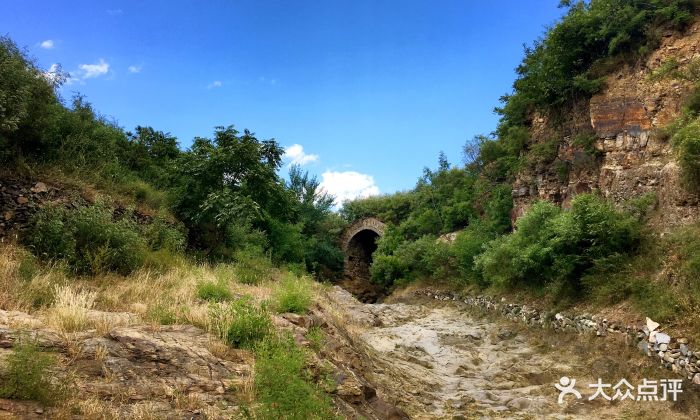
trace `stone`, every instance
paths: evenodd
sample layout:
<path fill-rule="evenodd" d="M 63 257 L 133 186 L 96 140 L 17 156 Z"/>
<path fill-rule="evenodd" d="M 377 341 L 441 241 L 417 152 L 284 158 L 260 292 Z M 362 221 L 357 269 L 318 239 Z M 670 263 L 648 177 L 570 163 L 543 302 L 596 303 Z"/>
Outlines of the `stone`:
<path fill-rule="evenodd" d="M 649 346 L 647 342 L 645 341 L 640 341 L 637 345 L 638 349 L 642 351 L 645 355 L 649 355 L 650 353 Z"/>
<path fill-rule="evenodd" d="M 606 98 L 599 95 L 593 97 L 590 101 L 590 114 L 591 124 L 595 130 L 598 136 L 602 138 L 615 136 L 627 131 L 633 135 L 637 135 L 641 134 L 642 130 L 647 130 L 651 128 L 651 122 L 644 107 L 644 104 L 635 98 L 628 97 Z"/>
<path fill-rule="evenodd" d="M 13 218 L 13 213 L 10 211 L 5 211 L 3 217 L 4 215 L 4 220 L 9 221 Z"/>
<path fill-rule="evenodd" d="M 19 196 L 16 200 L 19 205 L 23 205 L 28 203 L 29 202 L 28 198 L 23 196 Z"/>
<path fill-rule="evenodd" d="M 660 343 L 658 347 L 660 351 L 666 351 L 668 348 L 667 344 L 663 344 L 663 342 L 661 345 Z"/>
<path fill-rule="evenodd" d="M 681 344 L 680 347 L 680 352 L 685 356 L 687 356 L 689 352 L 688 350 L 688 346 L 685 344 Z"/>
<path fill-rule="evenodd" d="M 37 182 L 33 188 L 31 188 L 31 191 L 35 193 L 44 193 L 48 192 L 48 188 L 45 183 L 41 182 Z"/>
<path fill-rule="evenodd" d="M 693 379 L 692 380 L 695 385 L 700 385 L 700 373 L 696 373 L 693 377 Z"/>
<path fill-rule="evenodd" d="M 646 320 L 646 326 L 649 332 L 655 331 L 659 326 L 660 324 L 654 321 L 647 317 Z"/>
<path fill-rule="evenodd" d="M 687 346 L 688 342 L 688 339 L 683 337 L 684 338 L 678 338 L 677 341 L 679 344 L 686 344 Z"/>
<path fill-rule="evenodd" d="M 669 344 L 670 342 L 671 337 L 667 334 L 659 332 L 659 333 L 656 334 L 656 342 L 658 342 L 660 344 Z"/>

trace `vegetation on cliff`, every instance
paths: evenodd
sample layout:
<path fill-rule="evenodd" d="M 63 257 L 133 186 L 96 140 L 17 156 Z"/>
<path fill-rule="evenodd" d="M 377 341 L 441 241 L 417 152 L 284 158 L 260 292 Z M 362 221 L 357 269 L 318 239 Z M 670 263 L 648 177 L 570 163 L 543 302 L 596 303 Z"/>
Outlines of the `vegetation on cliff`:
<path fill-rule="evenodd" d="M 532 122 L 536 116 L 544 116 L 552 133 L 561 132 L 576 106 L 604 88 L 605 76 L 622 65 L 638 63 L 657 47 L 665 31 L 681 32 L 694 20 L 698 10 L 697 1 L 642 1 L 596 0 L 590 1 L 561 1 L 567 13 L 526 51 L 511 92 L 502 98 L 503 105 L 496 110 L 502 117 L 496 131 L 488 136 L 477 136 L 464 147 L 464 166 L 452 167 L 441 157 L 438 171 L 427 170 L 412 191 L 347 203 L 341 211 L 347 220 L 373 215 L 389 223 L 386 235 L 380 240 L 371 271 L 374 281 L 388 287 L 420 279 L 434 281 L 458 279 L 460 284 L 511 290 L 524 289 L 547 293 L 561 303 L 563 297 L 609 303 L 629 298 L 662 317 L 672 316 L 668 307 L 692 307 L 682 288 L 694 290 L 697 276 L 686 269 L 699 261 L 684 248 L 679 251 L 669 240 L 661 241 L 645 224 L 648 211 L 655 206 L 653 194 L 632 199 L 618 208 L 595 194 L 581 194 L 570 203 L 571 210 L 563 210 L 549 203 L 536 203 L 518 222 L 511 233 L 512 183 L 520 171 L 537 171 L 557 163 L 556 173 L 565 180 L 572 167 L 556 159 L 564 134 L 546 140 L 534 138 Z M 695 190 L 700 185 L 697 116 L 697 93 L 690 95 L 682 117 L 666 131 L 678 153 L 678 160 L 688 187 Z M 661 289 L 650 286 L 661 265 L 661 256 L 673 254 L 679 259 L 681 286 Z M 595 147 L 596 137 L 589 132 L 567 132 L 575 145 L 593 162 L 601 154 Z M 696 63 L 680 73 L 672 62 L 651 76 L 658 78 L 672 76 L 698 83 Z M 449 247 L 438 235 L 460 231 Z M 696 230 L 690 229 L 685 233 L 697 236 Z M 645 264 L 654 259 L 656 266 Z"/>

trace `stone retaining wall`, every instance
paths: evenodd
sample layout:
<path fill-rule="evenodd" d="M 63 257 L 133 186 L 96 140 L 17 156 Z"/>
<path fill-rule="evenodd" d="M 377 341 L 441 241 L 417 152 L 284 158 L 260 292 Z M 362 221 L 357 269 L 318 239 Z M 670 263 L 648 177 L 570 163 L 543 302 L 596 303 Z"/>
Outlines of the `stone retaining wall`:
<path fill-rule="evenodd" d="M 683 337 L 674 338 L 663 332 L 659 331 L 659 325 L 647 318 L 647 325 L 625 325 L 610 321 L 600 316 L 588 314 L 573 315 L 552 311 L 545 311 L 526 305 L 507 303 L 504 298 L 500 301 L 493 298 L 481 295 L 477 296 L 426 289 L 415 291 L 416 295 L 443 301 L 457 301 L 473 307 L 492 312 L 496 312 L 508 319 L 524 323 L 528 325 L 543 328 L 550 328 L 556 331 L 569 331 L 581 334 L 594 334 L 599 337 L 604 337 L 610 334 L 624 334 L 626 342 L 637 347 L 644 354 L 657 360 L 661 366 L 690 380 L 696 385 L 700 385 L 700 351 L 694 351 L 689 347 L 688 340 Z"/>

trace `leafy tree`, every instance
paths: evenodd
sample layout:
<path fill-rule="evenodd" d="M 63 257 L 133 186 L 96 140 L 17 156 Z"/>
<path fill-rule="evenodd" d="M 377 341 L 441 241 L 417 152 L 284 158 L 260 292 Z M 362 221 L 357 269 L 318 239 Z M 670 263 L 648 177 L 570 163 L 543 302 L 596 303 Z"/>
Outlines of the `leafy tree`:
<path fill-rule="evenodd" d="M 232 126 L 216 127 L 213 140 L 202 138 L 196 138 L 190 150 L 182 154 L 178 160 L 176 168 L 175 211 L 187 223 L 193 226 L 191 241 L 201 247 L 215 249 L 242 245 L 227 243 L 225 236 L 229 225 L 248 226 L 265 230 L 276 219 L 289 220 L 292 196 L 276 173 L 280 167 L 283 150 L 274 140 L 260 141 L 248 129 L 241 133 Z"/>

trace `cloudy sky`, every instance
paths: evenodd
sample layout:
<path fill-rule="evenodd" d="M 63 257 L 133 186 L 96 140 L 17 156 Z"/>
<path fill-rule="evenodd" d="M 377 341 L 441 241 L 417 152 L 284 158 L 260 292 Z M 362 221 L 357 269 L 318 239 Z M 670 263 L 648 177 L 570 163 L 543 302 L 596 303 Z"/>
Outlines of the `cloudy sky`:
<path fill-rule="evenodd" d="M 438 152 L 444 151 L 452 163 L 460 163 L 462 145 L 475 134 L 492 132 L 498 119 L 492 112 L 502 94 L 509 92 L 524 43 L 532 42 L 560 15 L 559 0 L 505 1 L 495 2 L 463 0 L 282 0 L 210 1 L 180 0 L 158 1 L 71 1 L 3 0 L 0 4 L 0 32 L 9 35 L 47 70 L 60 66 L 72 76 L 61 92 L 64 99 L 81 92 L 101 112 L 129 130 L 138 125 L 149 125 L 177 136 L 183 149 L 188 147 L 195 136 L 210 136 L 215 126 L 232 124 L 255 131 L 260 139 L 274 138 L 287 148 L 286 165 L 294 161 L 318 176 L 328 190 L 342 200 L 411 188 L 425 166 L 436 167 Z"/>

